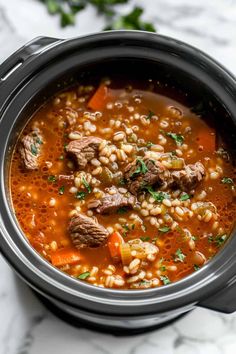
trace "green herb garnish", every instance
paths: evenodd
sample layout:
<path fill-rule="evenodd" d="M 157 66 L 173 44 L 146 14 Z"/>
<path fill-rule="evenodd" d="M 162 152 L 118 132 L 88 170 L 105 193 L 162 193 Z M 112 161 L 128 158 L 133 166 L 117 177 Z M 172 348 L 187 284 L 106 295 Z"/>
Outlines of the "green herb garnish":
<path fill-rule="evenodd" d="M 123 214 L 127 213 L 128 209 L 127 207 L 121 207 L 117 209 L 117 214 Z"/>
<path fill-rule="evenodd" d="M 59 194 L 62 195 L 63 195 L 65 190 L 65 186 L 61 186 L 58 191 Z"/>
<path fill-rule="evenodd" d="M 90 272 L 83 272 L 85 273 L 81 273 L 78 277 L 79 279 L 84 280 L 90 276 Z"/>
<path fill-rule="evenodd" d="M 170 227 L 166 226 L 162 226 L 164 227 L 160 227 L 158 230 L 159 232 L 166 233 L 170 231 Z"/>
<path fill-rule="evenodd" d="M 134 7 L 132 11 L 126 15 L 118 15 L 114 9 L 115 5 L 124 4 L 128 3 L 129 0 L 39 0 L 44 4 L 45 4 L 50 15 L 59 15 L 60 17 L 61 26 L 64 27 L 75 24 L 76 20 L 76 14 L 81 11 L 85 9 L 88 5 L 92 5 L 96 9 L 98 13 L 104 15 L 109 25 L 104 29 L 107 30 L 129 29 L 139 30 L 143 30 L 148 31 L 155 32 L 155 29 L 152 23 L 142 21 L 141 16 L 144 10 L 140 7 Z"/>
<path fill-rule="evenodd" d="M 151 240 L 150 239 L 150 237 L 148 236 L 141 236 L 140 239 L 144 242 Z"/>
<path fill-rule="evenodd" d="M 138 174 L 145 174 L 148 170 L 148 169 L 145 163 L 141 158 L 137 158 L 136 160 L 136 164 L 137 168 L 136 169 L 130 177 L 132 178 L 133 177 Z"/>
<path fill-rule="evenodd" d="M 174 133 L 169 132 L 165 134 L 167 135 L 167 136 L 171 138 L 176 142 L 177 146 L 181 146 L 182 145 L 184 141 L 184 137 L 182 135 Z"/>
<path fill-rule="evenodd" d="M 48 176 L 48 181 L 54 183 L 55 183 L 57 179 L 56 176 L 52 175 Z"/>
<path fill-rule="evenodd" d="M 199 270 L 201 267 L 198 265 L 194 264 L 194 266 L 193 266 L 195 271 Z"/>
<path fill-rule="evenodd" d="M 38 137 L 36 139 L 36 143 L 42 145 L 43 144 L 42 140 Z"/>
<path fill-rule="evenodd" d="M 223 177 L 221 180 L 222 183 L 225 184 L 234 184 L 234 182 L 232 178 L 227 177 Z"/>
<path fill-rule="evenodd" d="M 35 156 L 39 155 L 38 154 L 38 150 L 37 147 L 33 144 L 31 144 L 31 153 Z"/>
<path fill-rule="evenodd" d="M 161 265 L 159 269 L 164 272 L 165 270 L 166 272 L 166 266 L 162 265 L 162 267 Z"/>
<path fill-rule="evenodd" d="M 186 254 L 185 256 L 180 248 L 175 252 L 175 259 L 174 257 L 175 262 L 183 262 L 186 257 Z"/>
<path fill-rule="evenodd" d="M 216 237 L 214 241 L 215 242 L 217 247 L 219 247 L 223 245 L 227 238 L 227 234 L 222 234 L 224 235 L 220 235 L 216 236 Z"/>
<path fill-rule="evenodd" d="M 155 192 L 151 186 L 149 186 L 145 187 L 145 188 L 157 202 L 161 202 L 165 199 L 169 199 L 170 198 L 169 194 L 161 191 L 162 192 Z"/>
<path fill-rule="evenodd" d="M 91 188 L 89 184 L 83 176 L 82 178 L 82 182 L 85 188 L 87 189 L 88 193 L 91 193 L 92 189 L 91 191 Z"/>
<path fill-rule="evenodd" d="M 190 195 L 189 195 L 186 193 L 185 193 L 181 195 L 179 199 L 181 200 L 179 201 L 185 201 L 191 198 Z"/>
<path fill-rule="evenodd" d="M 151 119 L 155 114 L 153 111 L 149 110 L 149 112 L 146 118 L 147 120 L 151 120 Z"/>
<path fill-rule="evenodd" d="M 155 144 L 149 141 L 150 142 L 147 142 L 146 146 L 149 148 L 153 146 L 154 144 L 155 146 Z"/>
<path fill-rule="evenodd" d="M 82 191 L 78 191 L 75 195 L 76 199 L 83 200 L 84 200 L 87 194 L 86 192 Z"/>
<path fill-rule="evenodd" d="M 167 285 L 171 283 L 170 278 L 169 280 L 168 276 L 164 275 L 165 276 L 160 276 L 160 278 L 164 285 Z"/>
<path fill-rule="evenodd" d="M 156 32 L 155 28 L 152 23 L 142 21 L 141 18 L 142 15 L 144 10 L 140 7 L 136 7 L 128 14 L 123 16 L 119 16 L 108 25 L 105 29 L 106 30 L 114 30 L 127 29 L 131 30 L 131 29 L 135 30 L 139 30 L 152 32 Z"/>

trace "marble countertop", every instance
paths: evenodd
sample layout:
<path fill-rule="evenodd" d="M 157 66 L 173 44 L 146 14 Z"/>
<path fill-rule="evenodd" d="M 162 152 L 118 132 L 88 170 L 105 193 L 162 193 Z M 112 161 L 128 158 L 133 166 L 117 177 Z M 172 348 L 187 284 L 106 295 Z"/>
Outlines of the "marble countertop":
<path fill-rule="evenodd" d="M 225 315 L 198 308 L 177 322 L 161 330 L 133 337 L 121 338 L 71 327 L 55 317 L 43 307 L 24 283 L 16 277 L 3 258 L 0 255 L 0 354 L 39 354 L 43 353 L 72 354 L 78 353 L 83 354 L 127 354 L 236 354 L 236 314 Z M 236 0 L 200 0 L 196 1 L 182 0 L 136 0 L 135 3 L 144 6 L 146 10 L 145 17 L 156 23 L 159 33 L 174 37 L 196 46 L 209 54 L 223 64 L 236 75 Z M 103 19 L 97 16 L 91 7 L 78 16 L 77 26 L 64 29 L 59 28 L 58 19 L 47 14 L 44 7 L 36 0 L 0 0 L 0 63 L 8 56 L 24 43 L 37 36 L 42 35 L 60 38 L 67 38 L 101 30 L 103 26 Z M 120 7 L 122 12 L 126 7 Z"/>

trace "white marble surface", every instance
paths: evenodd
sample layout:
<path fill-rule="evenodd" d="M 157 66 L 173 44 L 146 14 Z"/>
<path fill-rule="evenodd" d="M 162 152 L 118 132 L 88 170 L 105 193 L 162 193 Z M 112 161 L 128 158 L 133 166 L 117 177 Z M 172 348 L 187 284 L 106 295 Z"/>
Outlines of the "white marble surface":
<path fill-rule="evenodd" d="M 174 324 L 161 330 L 133 337 L 119 338 L 82 329 L 73 328 L 56 318 L 42 306 L 27 287 L 15 276 L 10 268 L 0 256 L 0 354 L 78 354 L 91 354 L 95 353 L 112 354 L 236 354 L 236 315 L 223 315 L 206 310 L 198 309 Z M 178 38 L 200 48 L 210 54 L 236 74 L 236 0 L 135 0 L 136 3 L 145 6 L 147 19 L 154 21 L 160 33 Z M 60 38 L 72 37 L 100 30 L 103 25 L 103 19 L 95 17 L 95 12 L 90 8 L 79 15 L 77 25 L 63 30 L 59 28 L 58 19 L 48 16 L 43 6 L 36 0 L 0 0 L 0 63 L 4 60 L 10 53 L 30 39 L 40 35 L 54 36 Z M 121 11 L 126 8 L 120 7 Z"/>

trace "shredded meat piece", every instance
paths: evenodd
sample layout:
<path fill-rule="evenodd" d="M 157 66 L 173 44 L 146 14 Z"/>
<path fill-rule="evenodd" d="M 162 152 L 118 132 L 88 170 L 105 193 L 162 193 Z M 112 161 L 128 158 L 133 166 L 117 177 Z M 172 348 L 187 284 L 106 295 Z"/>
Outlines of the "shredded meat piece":
<path fill-rule="evenodd" d="M 172 172 L 171 175 L 173 179 L 174 180 L 170 183 L 172 187 L 176 187 L 179 188 L 184 191 L 188 191 L 195 188 L 202 180 L 205 175 L 205 169 L 201 162 L 195 162 L 197 163 L 193 164 L 186 165 L 184 169 L 177 171 Z"/>
<path fill-rule="evenodd" d="M 66 152 L 67 150 L 68 155 L 74 158 L 78 165 L 78 167 L 82 169 L 86 167 L 87 163 L 90 161 L 97 155 L 99 146 L 102 141 L 102 139 L 97 137 L 90 136 L 88 137 L 83 137 L 80 139 L 71 141 L 66 147 Z"/>
<path fill-rule="evenodd" d="M 102 214 L 109 214 L 114 213 L 120 208 L 124 207 L 128 207 L 133 208 L 137 201 L 135 196 L 130 195 L 126 196 L 122 194 L 117 190 L 116 189 L 116 193 L 112 194 L 106 193 L 104 197 L 102 199 L 98 200 L 91 200 L 88 204 L 88 208 L 93 209 L 95 209 L 97 213 Z"/>
<path fill-rule="evenodd" d="M 155 184 L 163 185 L 165 181 L 170 177 L 170 173 L 158 160 L 154 160 L 150 158 L 144 157 L 142 161 L 145 165 L 147 170 L 145 173 L 137 172 L 140 169 L 139 160 L 137 159 L 133 162 L 127 165 L 124 176 L 127 182 L 127 186 L 129 190 L 132 194 L 136 195 L 147 186 L 151 186 Z"/>
<path fill-rule="evenodd" d="M 104 245 L 107 240 L 109 233 L 103 226 L 99 224 L 93 219 L 81 214 L 79 214 L 71 218 L 69 225 L 69 230 L 70 236 L 75 247 L 79 249 L 84 248 L 95 248 Z"/>
<path fill-rule="evenodd" d="M 41 146 L 43 142 L 42 137 L 39 130 L 37 129 L 36 129 L 31 132 L 22 138 L 21 141 L 19 151 L 23 161 L 23 163 L 26 169 L 30 170 L 34 170 L 38 169 L 39 165 L 39 161 L 38 160 L 40 156 L 41 150 Z"/>
<path fill-rule="evenodd" d="M 127 182 L 127 186 L 129 190 L 132 194 L 136 195 L 148 186 L 158 185 L 164 188 L 178 188 L 184 191 L 188 191 L 196 187 L 202 180 L 205 175 L 205 169 L 202 163 L 198 162 L 194 164 L 185 165 L 183 169 L 176 171 L 170 171 L 162 165 L 160 161 L 144 157 L 142 161 L 145 165 L 145 171 L 143 174 L 136 160 L 128 165 L 125 170 L 125 178 Z"/>

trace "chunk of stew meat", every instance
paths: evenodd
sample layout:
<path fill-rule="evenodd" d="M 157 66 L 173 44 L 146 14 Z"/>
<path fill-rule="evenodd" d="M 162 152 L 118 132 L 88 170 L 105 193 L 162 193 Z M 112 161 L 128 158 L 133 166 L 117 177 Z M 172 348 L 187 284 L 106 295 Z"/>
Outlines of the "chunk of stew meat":
<path fill-rule="evenodd" d="M 100 214 L 111 214 L 117 212 L 117 210 L 123 207 L 133 208 L 137 201 L 135 196 L 129 194 L 129 193 L 125 195 L 121 194 L 116 188 L 114 194 L 110 194 L 108 189 L 108 193 L 106 193 L 104 197 L 100 199 L 91 200 L 88 204 L 88 208 L 91 209 L 95 209 L 96 212 Z"/>
<path fill-rule="evenodd" d="M 132 194 L 137 195 L 141 191 L 147 186 L 151 186 L 155 184 L 161 185 L 165 184 L 163 183 L 170 178 L 170 173 L 159 161 L 144 157 L 143 159 L 139 158 L 127 165 L 124 172 L 125 172 L 124 176 L 129 190 Z"/>
<path fill-rule="evenodd" d="M 171 171 L 164 167 L 161 162 L 148 158 L 144 158 L 140 163 L 140 159 L 137 159 L 133 162 L 128 165 L 125 170 L 125 177 L 129 191 L 136 195 L 143 190 L 148 186 L 158 185 L 173 188 L 179 188 L 184 191 L 188 191 L 196 187 L 202 180 L 205 175 L 205 169 L 201 162 L 193 164 L 186 165 L 183 169 L 176 171 Z"/>
<path fill-rule="evenodd" d="M 94 248 L 104 245 L 107 240 L 109 234 L 107 230 L 103 226 L 99 224 L 93 219 L 82 214 L 77 215 L 72 217 L 70 221 L 68 230 L 72 241 L 74 245 L 77 249 L 86 248 Z"/>
<path fill-rule="evenodd" d="M 69 156 L 71 156 L 76 162 L 79 168 L 82 169 L 86 167 L 87 163 L 97 156 L 99 146 L 102 141 L 102 139 L 97 137 L 90 136 L 88 137 L 83 137 L 77 140 L 72 141 L 66 146 L 66 150 Z"/>
<path fill-rule="evenodd" d="M 40 131 L 35 129 L 35 130 L 24 136 L 21 140 L 19 150 L 24 166 L 27 170 L 35 170 L 39 168 L 39 158 L 41 154 L 41 148 L 42 142 L 43 144 L 42 137 Z"/>

